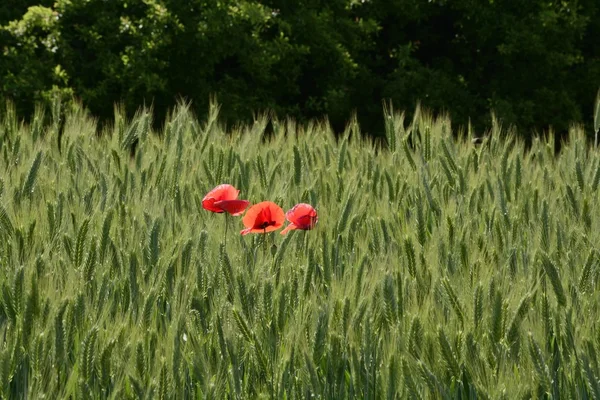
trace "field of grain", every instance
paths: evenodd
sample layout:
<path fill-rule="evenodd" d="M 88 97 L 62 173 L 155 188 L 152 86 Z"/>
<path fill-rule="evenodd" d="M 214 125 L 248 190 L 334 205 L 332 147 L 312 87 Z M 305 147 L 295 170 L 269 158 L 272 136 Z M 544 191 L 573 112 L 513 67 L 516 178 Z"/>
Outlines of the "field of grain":
<path fill-rule="evenodd" d="M 150 111 L 142 111 L 131 121 L 117 108 L 113 125 L 101 129 L 82 107 L 56 104 L 49 110 L 38 109 L 30 124 L 23 124 L 9 104 L 0 116 L 0 398 L 204 399 L 485 398 L 600 398 L 600 254 L 600 156 L 575 127 L 557 155 L 552 140 L 536 139 L 529 150 L 498 124 L 475 146 L 470 132 L 453 139 L 449 120 L 418 112 L 410 122 L 388 109 L 386 115 L 387 143 L 376 147 L 364 140 L 353 121 L 337 140 L 325 123 L 302 125 L 283 120 L 273 120 L 273 134 L 264 135 L 267 118 L 260 115 L 252 125 L 225 128 L 218 123 L 218 106 L 213 104 L 207 116 L 195 119 L 184 105 L 175 110 L 161 130 L 153 130 Z M 241 218 L 208 212 L 200 205 L 205 194 L 220 183 L 230 183 L 252 204 L 269 199 L 287 210 L 301 201 L 315 206 L 320 218 L 314 230 L 241 235 Z"/>

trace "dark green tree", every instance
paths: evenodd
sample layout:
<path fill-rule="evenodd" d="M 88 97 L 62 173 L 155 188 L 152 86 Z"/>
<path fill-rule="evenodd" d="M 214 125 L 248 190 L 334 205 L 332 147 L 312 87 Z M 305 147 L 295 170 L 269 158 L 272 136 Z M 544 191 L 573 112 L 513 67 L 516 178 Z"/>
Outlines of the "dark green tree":
<path fill-rule="evenodd" d="M 14 7 L 0 5 L 0 35 L 2 54 L 0 61 L 0 96 L 12 98 L 24 115 L 31 113 L 35 101 L 43 101 L 56 94 L 77 96 L 99 118 L 111 118 L 114 102 L 122 102 L 131 114 L 141 105 L 153 105 L 159 121 L 179 98 L 190 100 L 197 111 L 204 113 L 211 95 L 217 96 L 225 120 L 233 122 L 250 119 L 255 112 L 271 109 L 281 117 L 288 115 L 302 120 L 327 115 L 338 132 L 355 110 L 365 132 L 375 135 L 383 133 L 382 100 L 391 99 L 397 109 L 412 110 L 418 101 L 435 111 L 448 111 L 456 123 L 465 124 L 470 120 L 479 130 L 489 124 L 491 109 L 507 124 L 517 124 L 523 135 L 552 126 L 561 133 L 574 121 L 591 121 L 591 105 L 600 82 L 600 48 L 596 45 L 600 32 L 600 6 L 595 0 L 531 1 L 522 4 L 506 0 L 421 1 L 417 0 L 299 0 L 168 0 L 88 1 L 57 0 L 52 3 L 41 1 L 35 6 L 23 1 Z"/>

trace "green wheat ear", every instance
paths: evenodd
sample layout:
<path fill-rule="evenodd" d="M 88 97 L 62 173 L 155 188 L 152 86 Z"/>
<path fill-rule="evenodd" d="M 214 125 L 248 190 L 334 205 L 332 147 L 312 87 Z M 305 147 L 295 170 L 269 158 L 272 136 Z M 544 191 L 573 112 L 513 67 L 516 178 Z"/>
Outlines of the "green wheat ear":
<path fill-rule="evenodd" d="M 396 296 L 396 285 L 391 275 L 387 274 L 384 279 L 383 290 L 384 310 L 386 319 L 388 324 L 392 325 L 396 323 L 399 316 L 399 309 L 400 309 L 398 300 Z"/>
<path fill-rule="evenodd" d="M 550 241 L 550 226 L 549 217 L 548 204 L 546 200 L 543 201 L 542 210 L 541 221 L 542 225 L 541 240 L 542 247 L 545 251 L 549 251 Z"/>
<path fill-rule="evenodd" d="M 416 164 L 413 157 L 411 149 L 410 149 L 408 144 L 408 140 L 405 138 L 403 141 L 403 148 L 405 156 L 409 163 L 413 171 L 416 170 Z"/>
<path fill-rule="evenodd" d="M 600 399 L 600 380 L 594 373 L 592 369 L 590 364 L 590 360 L 587 355 L 583 355 L 581 364 L 583 375 L 585 378 L 586 383 L 588 387 L 591 392 L 594 399 Z"/>
<path fill-rule="evenodd" d="M 300 152 L 297 145 L 293 145 L 293 151 L 294 173 L 294 182 L 297 187 L 300 186 L 302 175 L 302 161 Z"/>
<path fill-rule="evenodd" d="M 553 289 L 559 305 L 563 307 L 566 306 L 566 298 L 559 274 L 558 270 L 556 266 L 546 253 L 540 253 L 541 261 L 543 269 L 550 280 Z"/>
<path fill-rule="evenodd" d="M 507 342 L 511 345 L 517 342 L 519 337 L 519 331 L 520 325 L 523 320 L 527 314 L 529 310 L 531 296 L 527 293 L 521 300 L 509 325 L 509 328 L 506 335 Z"/>
<path fill-rule="evenodd" d="M 158 393 L 158 400 L 168 400 L 170 397 L 171 388 L 169 376 L 167 371 L 166 364 L 163 362 L 160 372 L 159 378 Z"/>
<path fill-rule="evenodd" d="M 591 191 L 594 192 L 596 191 L 600 182 L 600 161 L 599 161 L 596 166 L 596 167 L 593 178 L 591 187 Z"/>
<path fill-rule="evenodd" d="M 581 192 L 583 192 L 585 187 L 585 181 L 583 169 L 581 162 L 581 160 L 577 160 L 575 166 L 576 179 L 577 179 L 578 186 Z"/>
<path fill-rule="evenodd" d="M 442 327 L 438 327 L 438 342 L 440 347 L 442 359 L 448 373 L 451 377 L 457 378 L 461 376 L 460 366 L 456 355 L 452 349 L 451 345 Z"/>
<path fill-rule="evenodd" d="M 592 273 L 594 269 L 597 264 L 597 250 L 591 249 L 583 268 L 579 282 L 578 288 L 580 292 L 585 292 L 591 288 L 592 282 Z"/>
<path fill-rule="evenodd" d="M 394 117 L 394 113 L 393 106 L 391 101 L 387 102 L 383 102 L 383 111 L 385 122 L 385 130 L 388 148 L 391 153 L 395 153 L 396 149 L 396 131 Z"/>
<path fill-rule="evenodd" d="M 0 203 L 0 233 L 9 237 L 10 238 L 12 237 L 14 228 L 9 216 L 5 208 Z"/>
<path fill-rule="evenodd" d="M 343 140 L 341 145 L 339 149 L 338 155 L 337 172 L 338 176 L 341 175 L 344 169 L 346 161 L 348 142 L 346 136 Z"/>
<path fill-rule="evenodd" d="M 406 256 L 408 270 L 410 274 L 415 279 L 417 275 L 416 263 L 416 259 L 414 246 L 411 237 L 407 235 L 404 241 L 404 248 Z"/>
<path fill-rule="evenodd" d="M 329 314 L 327 310 L 321 310 L 318 315 L 316 328 L 315 330 L 313 348 L 313 360 L 319 364 L 325 353 L 326 347 L 326 342 L 329 329 Z"/>
<path fill-rule="evenodd" d="M 402 359 L 402 369 L 404 384 L 407 391 L 407 395 L 409 399 L 414 400 L 418 400 L 422 399 L 420 392 L 413 378 L 413 377 L 417 375 L 413 373 L 409 367 L 408 363 L 407 363 L 406 359 Z M 388 390 L 388 398 L 395 398 L 395 395 L 390 397 L 390 393 Z"/>
<path fill-rule="evenodd" d="M 448 392 L 444 386 L 442 382 L 427 366 L 423 361 L 419 360 L 418 359 L 417 364 L 419 368 L 419 374 L 425 382 L 429 391 L 433 398 L 450 398 Z"/>
<path fill-rule="evenodd" d="M 473 304 L 473 321 L 476 330 L 480 326 L 483 316 L 483 306 L 484 296 L 483 287 L 480 282 L 475 289 Z"/>
<path fill-rule="evenodd" d="M 417 231 L 417 235 L 418 241 L 422 248 L 424 248 L 427 238 L 427 230 L 424 212 L 421 196 L 419 192 L 419 195 L 416 200 L 416 210 L 417 214 L 416 217 Z"/>
<path fill-rule="evenodd" d="M 499 343 L 501 339 L 504 335 L 505 321 L 505 313 L 504 302 L 502 294 L 498 289 L 494 289 L 493 292 L 494 294 L 492 300 L 493 301 L 492 308 L 492 314 L 490 320 L 490 329 L 493 339 L 495 343 Z"/>
<path fill-rule="evenodd" d="M 340 234 L 344 233 L 353 207 L 354 198 L 351 193 L 346 200 L 343 209 L 341 216 L 338 222 L 337 229 L 337 233 Z"/>
<path fill-rule="evenodd" d="M 407 342 L 408 349 L 411 354 L 416 358 L 420 358 L 421 350 L 423 346 L 423 341 L 424 329 L 420 320 L 416 314 L 412 319 L 409 330 L 409 334 Z"/>
<path fill-rule="evenodd" d="M 100 263 L 104 261 L 108 247 L 110 237 L 109 236 L 112 223 L 113 215 L 113 211 L 109 210 L 105 216 L 102 226 L 102 231 L 100 241 L 99 253 L 99 257 Z"/>
<path fill-rule="evenodd" d="M 442 283 L 451 305 L 462 327 L 464 327 L 465 320 L 464 315 L 463 308 L 448 278 L 445 276 L 442 280 Z"/>
<path fill-rule="evenodd" d="M 305 298 L 309 296 L 312 282 L 316 267 L 316 263 L 313 250 L 309 249 L 308 260 L 305 272 L 303 288 L 303 295 Z"/>
<path fill-rule="evenodd" d="M 4 398 L 9 398 L 9 388 L 11 376 L 11 353 L 10 349 L 2 349 L 0 352 L 0 392 Z"/>
<path fill-rule="evenodd" d="M 160 222 L 157 218 L 153 223 L 152 227 L 148 236 L 148 246 L 147 244 L 148 260 L 149 264 L 152 268 L 156 266 L 158 262 L 160 254 L 159 240 L 160 228 Z"/>
<path fill-rule="evenodd" d="M 97 257 L 97 242 L 95 238 L 93 238 L 90 247 L 86 260 L 84 267 L 83 277 L 84 275 L 84 281 L 86 285 L 93 285 L 95 278 L 95 273 Z"/>
<path fill-rule="evenodd" d="M 43 153 L 39 151 L 36 156 L 30 168 L 23 186 L 21 193 L 21 197 L 27 197 L 31 198 L 34 186 L 35 185 L 38 173 L 42 160 Z"/>
<path fill-rule="evenodd" d="M 256 165 L 261 185 L 264 190 L 268 190 L 267 189 L 268 184 L 266 171 L 263 159 L 259 154 L 257 157 L 256 161 Z"/>
<path fill-rule="evenodd" d="M 87 381 L 87 383 L 91 388 L 93 385 L 93 381 L 95 377 L 95 366 L 97 350 L 96 349 L 96 344 L 98 337 L 98 329 L 95 327 L 89 331 L 84 340 L 82 344 L 80 366 L 81 364 L 82 371 L 81 369 L 82 378 Z"/>
<path fill-rule="evenodd" d="M 531 360 L 533 364 L 536 374 L 538 380 L 540 384 L 545 391 L 550 391 L 551 380 L 552 381 L 549 370 L 541 350 L 534 338 L 530 332 L 529 337 L 529 349 Z"/>
<path fill-rule="evenodd" d="M 83 261 L 84 254 L 84 250 L 85 242 L 87 237 L 89 224 L 89 219 L 85 219 L 81 225 L 79 229 L 77 234 L 75 247 L 74 251 L 75 251 L 73 259 L 74 264 L 77 269 L 80 267 Z"/>
<path fill-rule="evenodd" d="M 594 111 L 594 120 L 595 140 L 595 147 L 599 146 L 598 145 L 598 134 L 600 131 L 600 89 L 599 89 L 596 97 Z"/>

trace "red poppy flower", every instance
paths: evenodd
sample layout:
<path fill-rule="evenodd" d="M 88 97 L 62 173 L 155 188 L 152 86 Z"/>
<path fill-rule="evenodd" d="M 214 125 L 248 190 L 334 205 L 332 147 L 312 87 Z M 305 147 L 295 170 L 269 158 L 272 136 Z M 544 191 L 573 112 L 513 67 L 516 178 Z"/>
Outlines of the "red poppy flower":
<path fill-rule="evenodd" d="M 290 223 L 280 234 L 284 234 L 291 230 L 299 229 L 302 230 L 309 230 L 313 229 L 316 224 L 318 220 L 317 212 L 311 205 L 304 203 L 300 203 L 296 205 L 286 213 L 286 218 Z"/>
<path fill-rule="evenodd" d="M 213 206 L 222 210 L 221 212 L 225 211 L 234 216 L 242 215 L 244 211 L 250 203 L 248 200 L 235 200 L 223 200 L 214 202 Z"/>
<path fill-rule="evenodd" d="M 243 236 L 249 233 L 264 233 L 276 230 L 283 226 L 285 218 L 284 211 L 276 204 L 270 201 L 265 201 L 254 205 L 248 210 L 242 220 L 243 223 L 246 228 L 240 232 Z"/>
<path fill-rule="evenodd" d="M 236 200 L 240 191 L 231 185 L 227 184 L 222 184 L 213 189 L 203 198 L 202 205 L 204 209 L 217 213 L 227 212 L 235 216 L 242 214 L 249 204 L 249 201 L 245 200 Z"/>

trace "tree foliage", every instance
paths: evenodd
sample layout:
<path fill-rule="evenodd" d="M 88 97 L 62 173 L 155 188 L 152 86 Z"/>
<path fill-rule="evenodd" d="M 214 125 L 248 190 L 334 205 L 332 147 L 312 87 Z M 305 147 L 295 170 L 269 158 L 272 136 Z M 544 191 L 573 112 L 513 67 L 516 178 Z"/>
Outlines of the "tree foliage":
<path fill-rule="evenodd" d="M 231 121 L 249 118 L 255 112 L 269 108 L 280 115 L 307 118 L 327 115 L 334 126 L 342 126 L 355 109 L 365 130 L 378 135 L 381 130 L 381 100 L 390 98 L 397 108 L 412 109 L 418 102 L 437 111 L 449 111 L 456 122 L 485 126 L 491 109 L 506 123 L 529 129 L 551 126 L 564 131 L 572 121 L 591 122 L 593 100 L 600 78 L 600 48 L 595 44 L 600 36 L 600 5 L 594 0 L 548 2 L 536 0 L 518 4 L 510 1 L 378 0 L 307 0 L 291 2 L 286 0 L 202 0 L 54 1 L 39 1 L 0 5 L 0 34 L 3 56 L 0 60 L 0 96 L 12 98 L 22 112 L 31 112 L 36 101 L 43 100 L 57 92 L 81 98 L 94 114 L 104 119 L 112 116 L 114 102 L 122 102 L 132 114 L 141 104 L 153 104 L 159 120 L 179 98 L 191 99 L 196 108 L 204 111 L 213 93 L 223 105 L 222 116 Z"/>

